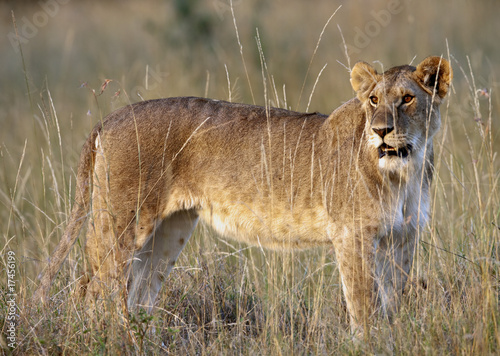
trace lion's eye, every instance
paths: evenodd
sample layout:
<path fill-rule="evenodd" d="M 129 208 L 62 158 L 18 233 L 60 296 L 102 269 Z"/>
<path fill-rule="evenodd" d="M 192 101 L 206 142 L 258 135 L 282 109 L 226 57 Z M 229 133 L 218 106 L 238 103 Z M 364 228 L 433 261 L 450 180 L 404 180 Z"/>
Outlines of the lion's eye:
<path fill-rule="evenodd" d="M 415 97 L 409 94 L 407 94 L 403 96 L 403 103 L 407 103 L 405 104 L 412 102 L 412 101 L 414 98 Z"/>
<path fill-rule="evenodd" d="M 372 105 L 376 106 L 377 105 L 379 101 L 378 97 L 374 96 L 370 96 L 370 98 L 369 98 Z"/>

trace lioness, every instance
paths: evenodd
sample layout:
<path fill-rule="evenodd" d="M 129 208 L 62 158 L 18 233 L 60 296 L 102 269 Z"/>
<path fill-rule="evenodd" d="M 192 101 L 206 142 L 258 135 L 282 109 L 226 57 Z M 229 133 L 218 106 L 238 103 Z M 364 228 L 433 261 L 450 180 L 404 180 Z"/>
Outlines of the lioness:
<path fill-rule="evenodd" d="M 351 71 L 351 84 L 357 96 L 337 109 L 329 116 L 191 97 L 174 98 L 146 101 L 124 107 L 110 114 L 103 123 L 95 126 L 83 147 L 78 170 L 75 202 L 67 228 L 44 273 L 34 299 L 46 298 L 53 279 L 77 238 L 89 211 L 86 250 L 93 274 L 87 289 L 87 296 L 115 291 L 127 281 L 129 308 L 138 305 L 152 307 L 164 279 L 169 273 L 200 219 L 220 233 L 250 243 L 273 248 L 302 248 L 316 246 L 334 246 L 352 330 L 362 333 L 379 303 L 388 317 L 395 312 L 410 269 L 419 227 L 423 226 L 429 216 L 429 192 L 433 171 L 433 138 L 440 126 L 439 106 L 448 91 L 453 74 L 448 61 L 438 57 L 427 57 L 416 67 L 406 65 L 392 68 L 381 74 L 367 63 L 358 62 Z"/>

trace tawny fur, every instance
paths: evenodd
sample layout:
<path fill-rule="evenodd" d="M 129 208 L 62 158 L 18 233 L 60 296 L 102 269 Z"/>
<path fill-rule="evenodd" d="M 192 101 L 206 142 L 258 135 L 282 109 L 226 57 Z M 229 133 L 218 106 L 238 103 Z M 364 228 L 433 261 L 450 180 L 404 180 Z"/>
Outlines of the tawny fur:
<path fill-rule="evenodd" d="M 200 219 L 220 233 L 251 244 L 274 248 L 302 248 L 316 246 L 334 246 L 352 327 L 360 333 L 368 324 L 378 304 L 389 317 L 395 312 L 410 269 L 419 227 L 425 225 L 428 215 L 433 156 L 432 138 L 440 127 L 439 105 L 447 92 L 453 75 L 448 61 L 438 57 L 428 57 L 416 67 L 408 66 L 395 67 L 380 75 L 368 63 L 358 62 L 351 72 L 351 83 L 358 96 L 334 111 L 331 115 L 311 114 L 198 98 L 175 98 L 147 101 L 124 107 L 110 114 L 103 123 L 96 126 L 83 147 L 78 172 L 75 204 L 65 233 L 41 279 L 40 286 L 33 297 L 35 301 L 46 298 L 53 279 L 77 238 L 84 221 L 89 216 L 86 251 L 92 271 L 87 297 L 114 292 L 126 285 L 128 289 L 128 305 L 152 307 L 163 280 L 167 276 Z"/>

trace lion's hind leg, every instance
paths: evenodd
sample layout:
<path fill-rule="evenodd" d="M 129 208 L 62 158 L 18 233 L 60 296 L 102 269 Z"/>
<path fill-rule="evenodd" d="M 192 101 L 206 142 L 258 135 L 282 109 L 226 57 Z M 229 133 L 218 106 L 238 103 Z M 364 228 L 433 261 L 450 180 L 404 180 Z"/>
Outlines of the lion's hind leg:
<path fill-rule="evenodd" d="M 186 244 L 193 232 L 199 219 L 198 214 L 192 210 L 185 210 L 176 212 L 168 216 L 158 225 L 142 248 L 135 253 L 132 263 L 131 280 L 128 296 L 128 308 L 142 307 L 148 310 L 152 309 L 157 295 L 162 285 L 163 280 L 169 275 L 180 253 Z"/>
<path fill-rule="evenodd" d="M 133 255 L 133 243 L 134 239 L 133 218 L 126 219 L 118 217 L 120 212 L 113 209 L 98 187 L 94 187 L 94 198 L 92 204 L 92 216 L 89 222 L 87 233 L 86 254 L 90 269 L 90 275 L 88 279 L 88 283 L 82 282 L 81 286 L 84 291 L 86 301 L 91 311 L 95 308 L 100 309 L 104 301 L 111 301 L 116 305 L 122 301 L 123 292 L 125 292 L 126 278 L 125 272 L 127 264 Z"/>
<path fill-rule="evenodd" d="M 87 259 L 90 269 L 88 283 L 83 282 L 81 286 L 84 290 L 86 302 L 91 313 L 96 309 L 100 310 L 108 305 L 125 306 L 126 286 L 126 269 L 132 258 L 135 248 L 136 203 L 126 195 L 127 191 L 120 188 L 119 176 L 112 176 L 110 166 L 103 151 L 98 151 L 96 155 L 92 189 L 91 212 L 87 231 L 86 252 Z"/>

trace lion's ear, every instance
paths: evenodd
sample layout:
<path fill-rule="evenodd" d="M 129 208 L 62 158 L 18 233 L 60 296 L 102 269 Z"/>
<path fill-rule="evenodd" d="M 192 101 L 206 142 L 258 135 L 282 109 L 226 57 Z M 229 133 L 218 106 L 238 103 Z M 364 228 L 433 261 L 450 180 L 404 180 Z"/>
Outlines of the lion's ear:
<path fill-rule="evenodd" d="M 380 79 L 380 76 L 377 72 L 372 66 L 365 62 L 357 62 L 354 66 L 351 72 L 351 79 L 350 79 L 352 87 L 357 94 L 358 99 L 362 101 L 366 100 L 369 94 L 373 88 Z"/>
<path fill-rule="evenodd" d="M 453 72 L 449 63 L 446 59 L 439 57 L 427 57 L 418 65 L 415 72 L 416 80 L 429 94 L 433 94 L 434 90 L 440 99 L 443 99 L 446 95 L 453 77 Z"/>

